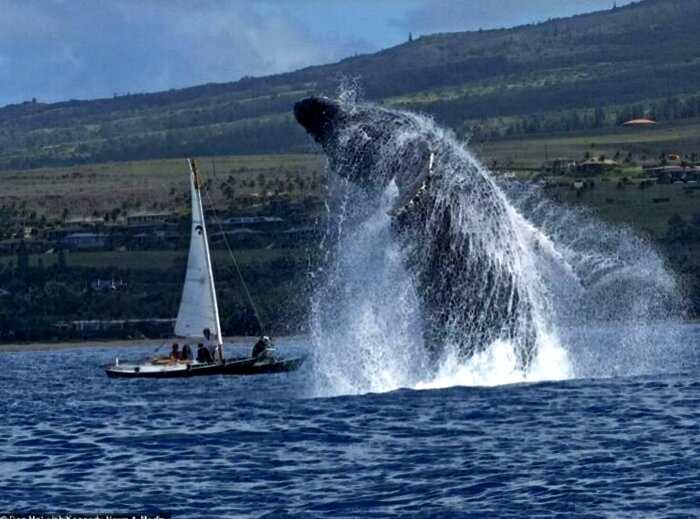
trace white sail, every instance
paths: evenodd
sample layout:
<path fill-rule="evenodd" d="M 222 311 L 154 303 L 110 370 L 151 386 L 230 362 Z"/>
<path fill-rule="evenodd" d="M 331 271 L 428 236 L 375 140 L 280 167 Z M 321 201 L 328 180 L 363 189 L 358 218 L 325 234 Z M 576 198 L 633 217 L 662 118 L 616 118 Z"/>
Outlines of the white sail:
<path fill-rule="evenodd" d="M 192 206 L 191 239 L 185 280 L 179 309 L 175 326 L 175 334 L 180 337 L 191 338 L 204 338 L 204 329 L 209 329 L 213 340 L 221 345 L 221 329 L 210 255 L 201 197 L 200 185 L 195 162 L 189 159 Z"/>

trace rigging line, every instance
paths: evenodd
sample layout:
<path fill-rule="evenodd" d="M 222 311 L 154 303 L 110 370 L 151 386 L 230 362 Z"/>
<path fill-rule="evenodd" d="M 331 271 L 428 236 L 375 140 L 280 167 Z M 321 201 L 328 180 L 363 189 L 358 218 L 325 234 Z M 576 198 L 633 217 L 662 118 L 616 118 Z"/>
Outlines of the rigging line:
<path fill-rule="evenodd" d="M 165 341 L 162 341 L 160 345 L 159 345 L 155 348 L 154 353 L 157 353 L 163 346 L 169 342 L 164 340 Z"/>
<path fill-rule="evenodd" d="M 249 290 L 235 256 L 228 240 L 227 236 L 219 219 L 217 217 L 217 224 L 222 235 L 225 244 L 231 258 L 248 301 L 254 313 L 261 335 L 265 335 L 265 330 L 262 319 Z M 200 191 L 204 191 L 209 204 L 210 208 L 214 208 L 213 201 L 209 193 L 208 189 L 204 189 L 200 188 Z"/>

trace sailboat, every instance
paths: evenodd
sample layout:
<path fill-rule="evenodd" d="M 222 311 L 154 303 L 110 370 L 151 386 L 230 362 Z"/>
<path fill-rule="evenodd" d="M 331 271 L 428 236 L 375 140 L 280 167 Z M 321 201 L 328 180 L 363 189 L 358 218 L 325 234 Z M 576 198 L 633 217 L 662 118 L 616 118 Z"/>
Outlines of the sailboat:
<path fill-rule="evenodd" d="M 206 360 L 191 358 L 183 360 L 172 360 L 168 358 L 154 358 L 140 363 L 120 362 L 118 358 L 104 368 L 107 375 L 113 378 L 169 378 L 208 375 L 248 375 L 285 372 L 299 369 L 305 358 L 280 359 L 270 354 L 247 357 L 226 358 L 224 350 L 216 292 L 202 201 L 201 184 L 195 161 L 189 158 L 192 213 L 191 220 L 191 238 L 185 279 L 179 308 L 174 328 L 174 333 L 178 342 L 194 346 L 199 344 L 208 346 L 207 352 L 212 352 Z"/>

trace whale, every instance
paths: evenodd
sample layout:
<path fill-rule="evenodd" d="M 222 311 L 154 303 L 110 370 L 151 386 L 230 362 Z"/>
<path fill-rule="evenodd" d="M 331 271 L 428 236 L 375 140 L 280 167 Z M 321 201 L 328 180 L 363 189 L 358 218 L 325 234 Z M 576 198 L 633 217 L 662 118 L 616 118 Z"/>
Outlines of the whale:
<path fill-rule="evenodd" d="M 420 301 L 424 344 L 437 357 L 449 351 L 466 358 L 482 351 L 499 340 L 515 345 L 518 366 L 526 370 L 535 355 L 536 328 L 533 324 L 542 306 L 529 288 L 528 277 L 534 275 L 531 262 L 532 243 L 526 243 L 518 229 L 519 221 L 491 176 L 472 155 L 443 129 L 414 114 L 369 103 L 350 102 L 318 96 L 301 99 L 294 106 L 294 117 L 326 154 L 328 171 L 357 187 L 368 200 L 378 200 L 392 185 L 396 194 L 390 209 L 392 239 L 400 245 L 405 266 L 412 278 Z"/>

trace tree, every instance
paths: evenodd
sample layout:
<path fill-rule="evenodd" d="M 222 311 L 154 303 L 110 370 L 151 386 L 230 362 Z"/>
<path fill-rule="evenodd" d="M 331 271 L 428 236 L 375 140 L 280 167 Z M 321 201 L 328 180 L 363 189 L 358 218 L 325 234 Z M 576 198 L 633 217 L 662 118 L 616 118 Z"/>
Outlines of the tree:
<path fill-rule="evenodd" d="M 599 107 L 595 109 L 594 116 L 594 127 L 596 128 L 600 128 L 604 126 L 605 122 L 606 119 L 604 110 L 600 107 Z"/>

